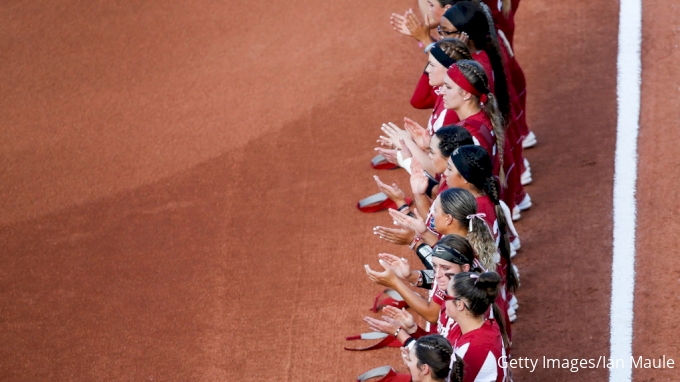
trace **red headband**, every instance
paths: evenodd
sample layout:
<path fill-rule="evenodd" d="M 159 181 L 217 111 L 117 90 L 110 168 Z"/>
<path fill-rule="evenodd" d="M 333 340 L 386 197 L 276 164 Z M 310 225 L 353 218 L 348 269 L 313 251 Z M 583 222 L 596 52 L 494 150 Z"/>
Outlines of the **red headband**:
<path fill-rule="evenodd" d="M 482 94 L 475 88 L 469 82 L 466 78 L 455 63 L 447 70 L 448 77 L 455 83 L 464 90 L 478 97 L 481 103 L 485 104 L 488 100 L 487 94 Z"/>

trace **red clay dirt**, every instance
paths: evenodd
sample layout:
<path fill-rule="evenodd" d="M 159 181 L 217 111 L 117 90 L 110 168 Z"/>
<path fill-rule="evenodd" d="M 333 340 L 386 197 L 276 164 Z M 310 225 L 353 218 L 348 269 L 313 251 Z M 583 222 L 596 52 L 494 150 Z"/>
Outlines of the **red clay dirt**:
<path fill-rule="evenodd" d="M 680 134 L 677 128 L 680 112 L 677 101 L 680 97 L 680 73 L 675 69 L 680 58 L 678 47 L 680 43 L 676 27 L 680 22 L 680 6 L 672 1 L 643 2 L 642 89 L 641 115 L 638 148 L 639 157 L 637 190 L 638 210 L 637 220 L 635 305 L 634 314 L 634 339 L 633 356 L 637 359 L 673 359 L 676 367 L 658 369 L 636 368 L 633 375 L 635 381 L 675 381 L 679 379 L 680 346 L 676 337 L 680 329 L 677 315 L 680 310 L 680 298 L 677 292 L 680 281 L 680 260 L 676 254 L 680 239 L 677 233 L 680 196 L 678 189 L 677 169 L 680 164 L 677 150 Z"/>
<path fill-rule="evenodd" d="M 345 336 L 368 330 L 361 320 L 379 289 L 367 280 L 362 264 L 375 265 L 378 251 L 415 257 L 405 249 L 380 242 L 370 228 L 391 223 L 386 214 L 362 214 L 353 207 L 358 199 L 376 192 L 369 161 L 380 124 L 410 116 L 424 123 L 428 113 L 411 109 L 407 101 L 426 60 L 413 42 L 391 31 L 388 15 L 416 5 L 409 2 L 348 2 L 323 4 L 300 0 L 281 3 L 187 2 L 159 5 L 137 2 L 120 5 L 71 0 L 60 4 L 9 2 L 2 3 L 2 68 L 0 208 L 0 379 L 12 381 L 59 380 L 227 380 L 349 381 L 369 368 L 389 364 L 403 370 L 396 350 L 355 353 L 342 350 Z M 519 317 L 513 329 L 516 357 L 589 358 L 608 354 L 613 160 L 616 117 L 615 72 L 618 3 L 524 1 L 517 16 L 516 51 L 529 80 L 529 122 L 540 139 L 537 148 L 527 151 L 536 183 L 528 188 L 535 205 L 518 224 L 524 246 L 516 261 L 522 274 Z M 606 371 L 537 370 L 515 370 L 516 381 L 605 381 Z M 403 171 L 380 172 L 383 180 L 408 184 Z"/>

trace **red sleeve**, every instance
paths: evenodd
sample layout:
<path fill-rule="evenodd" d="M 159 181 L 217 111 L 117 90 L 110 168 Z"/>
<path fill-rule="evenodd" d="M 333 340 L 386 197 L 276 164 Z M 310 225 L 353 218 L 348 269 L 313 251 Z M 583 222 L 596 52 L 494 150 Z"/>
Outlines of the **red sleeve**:
<path fill-rule="evenodd" d="M 430 109 L 434 108 L 437 97 L 433 87 L 429 85 L 429 78 L 427 73 L 423 73 L 419 81 L 418 82 L 410 102 L 413 107 L 417 109 Z"/>
<path fill-rule="evenodd" d="M 426 335 L 433 334 L 431 333 L 430 333 L 419 326 L 418 325 L 417 330 L 415 333 L 411 334 L 411 337 L 417 339 Z"/>

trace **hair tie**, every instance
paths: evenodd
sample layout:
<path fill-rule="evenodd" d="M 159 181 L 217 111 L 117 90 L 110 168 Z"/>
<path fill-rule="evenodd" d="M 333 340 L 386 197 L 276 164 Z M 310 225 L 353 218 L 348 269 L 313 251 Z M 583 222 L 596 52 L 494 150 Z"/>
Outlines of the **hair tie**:
<path fill-rule="evenodd" d="M 477 274 L 471 274 L 470 277 L 471 279 L 475 279 L 475 280 L 474 284 L 476 285 L 479 280 L 479 275 Z"/>
<path fill-rule="evenodd" d="M 477 213 L 475 214 L 471 214 L 466 216 L 466 217 L 469 221 L 469 232 L 472 232 L 473 229 L 472 224 L 474 218 L 477 218 L 483 221 L 484 223 L 484 217 L 485 219 L 486 215 L 485 213 Z"/>
<path fill-rule="evenodd" d="M 483 105 L 487 103 L 488 99 L 488 98 L 487 94 L 482 94 L 479 98 L 481 104 Z"/>

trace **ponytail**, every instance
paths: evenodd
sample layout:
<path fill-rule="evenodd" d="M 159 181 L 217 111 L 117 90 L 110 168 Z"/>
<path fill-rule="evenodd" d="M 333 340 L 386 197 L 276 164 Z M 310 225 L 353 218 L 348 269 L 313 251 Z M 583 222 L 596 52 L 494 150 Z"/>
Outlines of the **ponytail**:
<path fill-rule="evenodd" d="M 504 347 L 509 350 L 510 345 L 509 334 L 508 336 L 505 320 L 502 311 L 495 302 L 492 305 L 492 309 L 494 317 L 499 327 L 502 336 Z"/>
<path fill-rule="evenodd" d="M 493 176 L 487 178 L 487 180 L 484 186 L 484 191 L 489 197 L 494 205 L 494 209 L 496 214 L 496 218 L 499 226 L 499 236 L 500 242 L 498 246 L 500 254 L 507 264 L 506 277 L 506 285 L 509 291 L 515 292 L 519 285 L 519 279 L 515 272 L 510 255 L 511 253 L 510 242 L 507 234 L 508 230 L 507 222 L 499 200 L 498 184 Z"/>
<path fill-rule="evenodd" d="M 498 152 L 498 158 L 500 166 L 500 171 L 499 176 L 501 184 L 505 186 L 506 182 L 503 163 L 504 165 L 505 133 L 505 121 L 498 107 L 497 98 L 492 93 L 488 93 L 488 102 L 483 107 L 484 112 L 491 122 L 493 131 L 495 138 L 496 147 Z"/>
<path fill-rule="evenodd" d="M 494 238 L 490 228 L 483 218 L 474 216 L 467 220 L 472 228 L 468 233 L 466 237 L 475 250 L 478 260 L 483 268 L 488 271 L 492 271 L 496 269 L 496 267 L 500 260 L 497 255 L 498 252 Z"/>

